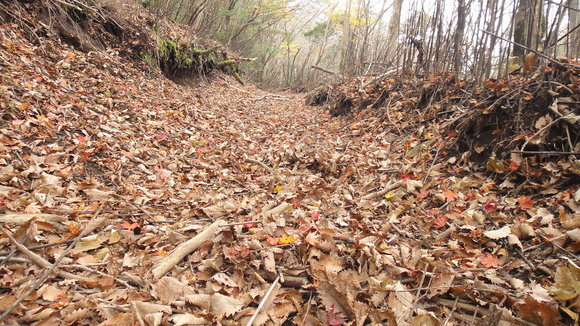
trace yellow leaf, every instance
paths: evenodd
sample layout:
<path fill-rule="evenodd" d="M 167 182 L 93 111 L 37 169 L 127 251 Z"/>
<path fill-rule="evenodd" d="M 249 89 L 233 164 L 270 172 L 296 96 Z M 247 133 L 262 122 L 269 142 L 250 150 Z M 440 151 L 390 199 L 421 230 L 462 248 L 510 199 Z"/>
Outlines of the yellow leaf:
<path fill-rule="evenodd" d="M 277 192 L 276 193 L 282 190 L 284 187 L 280 185 L 276 185 L 278 186 L 275 186 L 273 192 Z"/>
<path fill-rule="evenodd" d="M 283 235 L 279 240 L 279 244 L 288 244 L 296 242 L 299 239 L 294 235 Z"/>
<path fill-rule="evenodd" d="M 387 199 L 390 199 L 394 197 L 395 195 L 392 193 L 388 193 L 383 196 Z"/>

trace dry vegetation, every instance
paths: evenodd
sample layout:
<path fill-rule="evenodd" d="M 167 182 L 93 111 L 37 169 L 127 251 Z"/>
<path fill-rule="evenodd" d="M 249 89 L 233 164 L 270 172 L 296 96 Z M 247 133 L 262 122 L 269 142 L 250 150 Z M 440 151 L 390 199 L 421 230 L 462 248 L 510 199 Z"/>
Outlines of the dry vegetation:
<path fill-rule="evenodd" d="M 207 57 L 175 83 L 166 72 L 141 60 L 144 51 L 158 49 L 159 40 L 151 29 L 155 16 L 120 3 L 101 7 L 100 2 L 55 0 L 29 4 L 1 0 L 0 9 L 0 227 L 0 322 L 10 325 L 572 325 L 578 322 L 580 285 L 579 251 L 580 203 L 578 146 L 578 63 L 560 60 L 483 83 L 460 81 L 453 73 L 420 78 L 413 74 L 346 79 L 326 86 L 309 95 L 309 107 L 301 94 L 265 92 L 250 84 L 241 85 L 230 69 L 198 69 L 214 58 Z M 161 33 L 183 46 L 195 44 L 229 57 L 224 48 L 186 33 L 186 27 L 163 20 Z M 80 9 L 88 16 L 72 15 Z"/>

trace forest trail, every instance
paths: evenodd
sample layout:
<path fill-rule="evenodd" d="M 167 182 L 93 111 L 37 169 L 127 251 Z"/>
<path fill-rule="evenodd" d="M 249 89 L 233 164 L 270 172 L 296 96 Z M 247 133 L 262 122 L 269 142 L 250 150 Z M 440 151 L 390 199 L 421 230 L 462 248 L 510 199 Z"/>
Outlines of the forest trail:
<path fill-rule="evenodd" d="M 501 180 L 481 167 L 445 151 L 444 145 L 455 134 L 428 118 L 417 120 L 408 103 L 420 102 L 418 98 L 396 104 L 383 111 L 362 110 L 343 117 L 331 117 L 326 109 L 305 105 L 302 94 L 265 92 L 251 85 L 241 86 L 234 78 L 215 73 L 204 82 L 186 86 L 167 80 L 159 71 L 111 51 L 80 52 L 48 38 L 39 45 L 27 40 L 15 26 L 7 24 L 0 29 L 1 116 L 0 123 L 0 224 L 5 235 L 0 240 L 0 292 L 0 312 L 4 323 L 104 325 L 246 325 L 252 320 L 253 325 L 471 325 L 474 317 L 480 325 L 553 325 L 569 322 L 574 316 L 555 307 L 577 297 L 578 270 L 575 263 L 580 220 L 577 212 L 580 195 L 574 178 L 578 162 L 568 158 L 544 164 L 520 159 L 521 166 L 535 171 L 534 177 L 559 181 L 547 184 L 523 182 L 543 190 L 534 196 L 520 193 L 516 178 Z M 59 274 L 47 274 L 47 268 L 57 260 Z M 520 167 L 515 162 L 505 170 L 513 176 Z M 25 295 L 35 281 L 46 277 L 29 295 Z M 182 247 L 199 238 L 197 245 Z M 16 242 L 33 249 L 36 256 Z M 183 248 L 186 254 L 173 260 Z"/>

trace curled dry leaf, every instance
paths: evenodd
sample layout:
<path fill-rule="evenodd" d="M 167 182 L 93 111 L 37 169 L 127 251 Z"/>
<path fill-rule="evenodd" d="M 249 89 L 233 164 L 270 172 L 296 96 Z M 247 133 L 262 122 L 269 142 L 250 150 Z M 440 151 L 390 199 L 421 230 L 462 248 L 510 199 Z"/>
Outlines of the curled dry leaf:
<path fill-rule="evenodd" d="M 484 235 L 489 238 L 495 240 L 501 239 L 506 237 L 511 234 L 511 230 L 509 225 L 508 225 L 496 230 L 488 231 L 484 232 Z"/>
<path fill-rule="evenodd" d="M 533 228 L 533 227 L 526 223 L 518 222 L 517 222 L 511 226 L 511 231 L 518 239 L 522 240 L 530 238 L 534 236 L 535 236 L 535 232 Z"/>

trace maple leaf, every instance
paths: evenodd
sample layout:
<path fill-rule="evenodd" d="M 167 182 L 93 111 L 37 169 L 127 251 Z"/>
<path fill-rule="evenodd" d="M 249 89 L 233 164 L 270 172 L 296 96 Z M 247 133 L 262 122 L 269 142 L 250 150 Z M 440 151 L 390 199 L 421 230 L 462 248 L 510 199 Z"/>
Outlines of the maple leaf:
<path fill-rule="evenodd" d="M 452 191 L 448 190 L 444 190 L 443 193 L 448 201 L 453 201 L 457 199 L 458 199 L 458 194 Z"/>
<path fill-rule="evenodd" d="M 270 246 L 274 246 L 278 244 L 278 239 L 274 237 L 272 237 L 268 235 L 266 238 L 266 241 Z"/>
<path fill-rule="evenodd" d="M 295 242 L 299 239 L 294 235 L 283 235 L 278 241 L 279 244 L 290 244 Z"/>
<path fill-rule="evenodd" d="M 442 227 L 446 226 L 447 220 L 448 222 L 448 217 L 446 216 L 437 216 L 433 221 L 433 227 L 436 229 L 442 228 Z"/>
<path fill-rule="evenodd" d="M 244 226 L 242 227 L 249 229 L 253 228 L 257 226 L 257 223 L 247 223 L 242 225 Z M 249 217 L 245 219 L 244 222 L 247 222 L 252 221 L 252 217 Z"/>
<path fill-rule="evenodd" d="M 334 310 L 334 304 L 330 306 L 328 313 L 328 325 L 331 326 L 335 326 L 342 325 L 346 320 L 345 318 L 341 318 L 336 316 Z"/>
<path fill-rule="evenodd" d="M 519 204 L 521 209 L 524 210 L 530 209 L 534 204 L 532 201 L 530 196 L 522 196 L 518 198 L 517 201 Z"/>
<path fill-rule="evenodd" d="M 488 253 L 486 254 L 481 256 L 480 259 L 481 263 L 487 268 L 495 268 L 499 266 L 499 259 L 490 253 Z"/>
<path fill-rule="evenodd" d="M 487 213 L 491 213 L 495 211 L 497 208 L 497 202 L 493 200 L 490 200 L 484 204 L 484 209 Z"/>
<path fill-rule="evenodd" d="M 89 158 L 93 153 L 90 151 L 86 151 L 88 152 L 83 152 L 81 155 L 80 161 L 82 162 L 86 162 L 90 159 Z"/>
<path fill-rule="evenodd" d="M 311 213 L 311 217 L 313 221 L 318 221 L 319 219 L 319 215 L 321 214 L 317 211 L 315 211 Z"/>
<path fill-rule="evenodd" d="M 125 220 L 122 224 L 122 228 L 128 230 L 133 230 L 138 227 L 139 227 L 139 224 L 135 223 L 130 223 L 130 222 Z"/>

